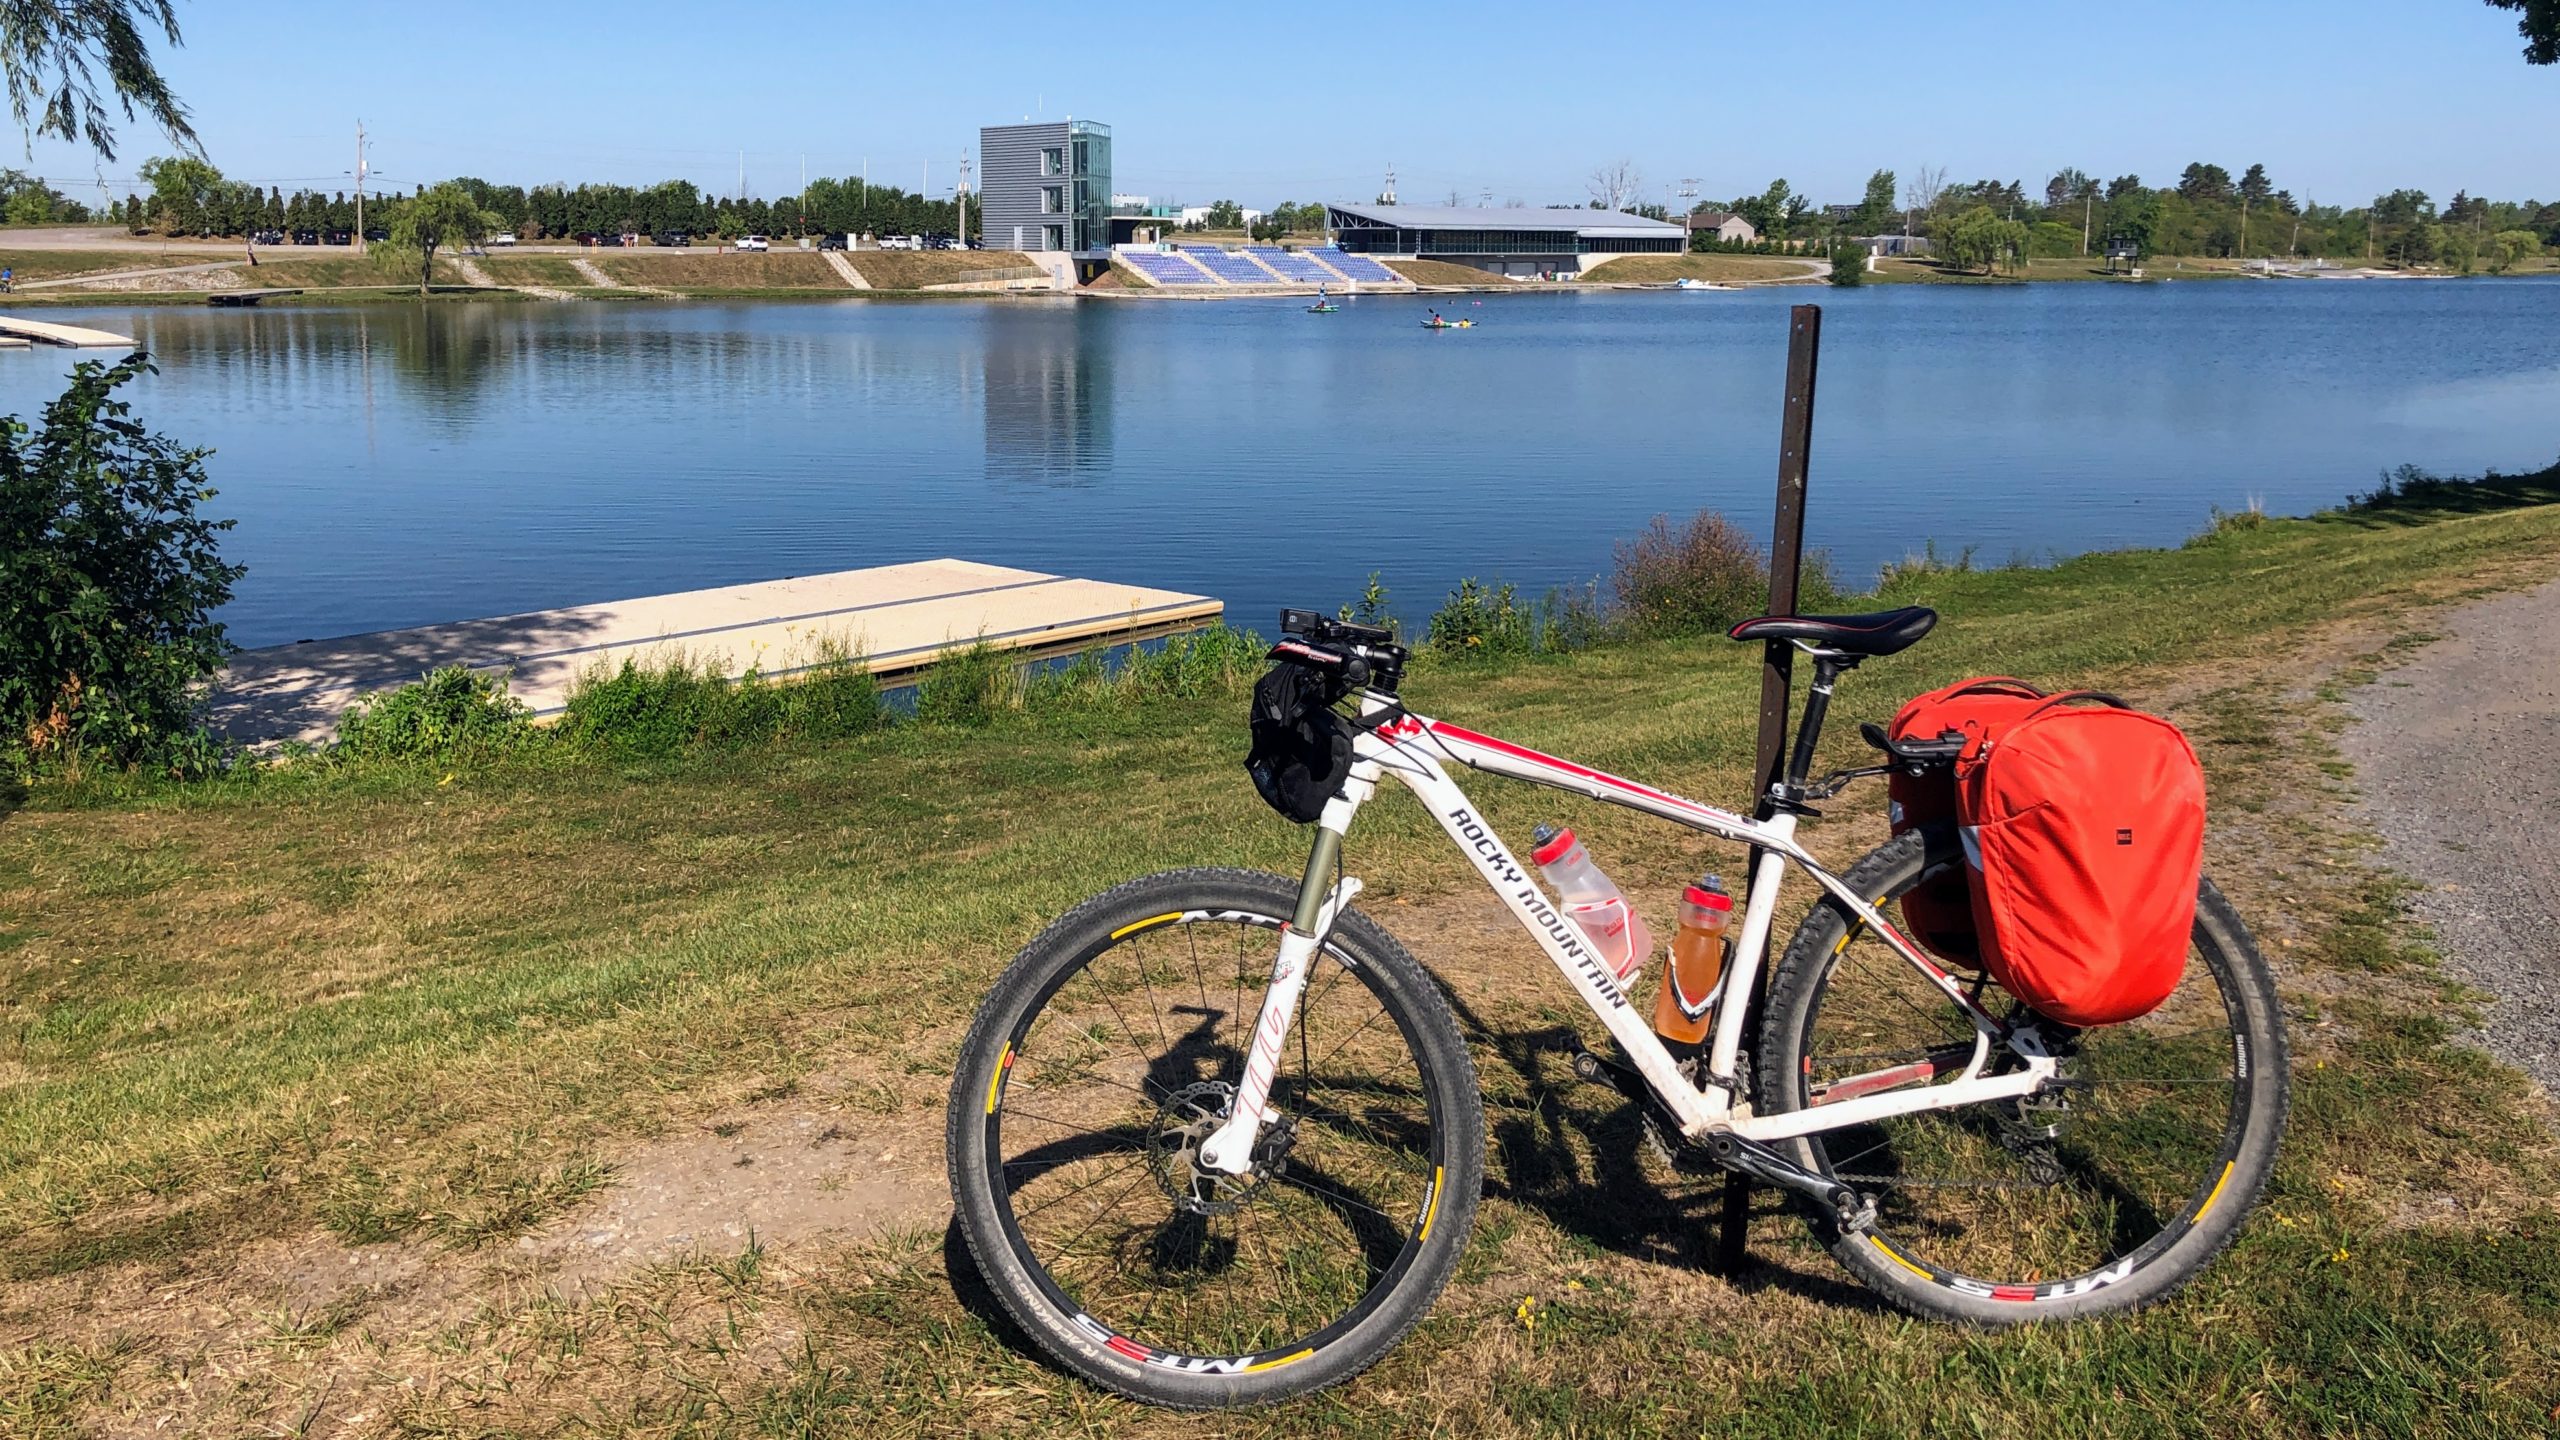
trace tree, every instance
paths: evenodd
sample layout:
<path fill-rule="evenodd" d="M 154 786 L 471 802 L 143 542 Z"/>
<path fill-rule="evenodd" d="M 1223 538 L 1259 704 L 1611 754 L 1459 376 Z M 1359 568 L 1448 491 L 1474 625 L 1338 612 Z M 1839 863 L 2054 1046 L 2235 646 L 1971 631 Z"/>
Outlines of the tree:
<path fill-rule="evenodd" d="M 2244 201 L 2260 205 L 2265 204 L 2275 192 L 2263 164 L 2251 164 L 2236 186 L 2237 192 Z"/>
<path fill-rule="evenodd" d="M 2145 190 L 2141 177 L 2137 174 L 2128 174 L 2117 177 L 2106 185 L 2105 198 L 2111 203 Z"/>
<path fill-rule="evenodd" d="M 1923 166 L 1905 187 L 1906 233 L 1913 232 L 1915 218 L 1927 215 L 1934 210 L 1946 187 L 1946 169 L 1942 166 Z"/>
<path fill-rule="evenodd" d="M 499 218 L 480 208 L 466 186 L 447 180 L 398 205 L 387 228 L 392 255 L 417 260 L 420 295 L 428 294 L 432 274 L 432 262 L 437 248 L 475 245 L 497 227 Z"/>
<path fill-rule="evenodd" d="M 1242 229 L 1244 222 L 1242 208 L 1238 203 L 1230 199 L 1221 199 L 1209 206 L 1204 219 L 1204 228 L 1216 230 Z"/>
<path fill-rule="evenodd" d="M 2025 249 L 2030 238 L 2024 223 L 2003 217 L 1988 205 L 1975 205 L 1943 228 L 1937 240 L 1937 251 L 1945 261 L 1962 269 L 1978 265 L 1987 275 L 1996 263 L 2013 262 Z"/>
<path fill-rule="evenodd" d="M 13 115 L 28 138 L 47 137 L 85 143 L 103 159 L 115 159 L 115 134 L 96 80 L 101 69 L 126 120 L 147 114 L 184 151 L 201 153 L 186 111 L 161 75 L 152 56 L 147 31 L 158 30 L 173 48 L 181 43 L 173 0 L 50 0 L 46 3 L 0 5 L 0 75 L 5 75 Z"/>
<path fill-rule="evenodd" d="M 139 168 L 139 177 L 151 188 L 150 211 L 164 234 L 199 234 L 208 228 L 211 208 L 225 183 L 219 170 L 201 157 L 182 156 L 147 159 Z"/>
<path fill-rule="evenodd" d="M 1860 231 L 1869 234 L 1880 233 L 1892 219 L 1897 191 L 1897 177 L 1891 169 L 1877 169 L 1868 179 L 1858 213 L 1857 222 Z"/>
<path fill-rule="evenodd" d="M 1844 287 L 1856 287 L 1862 283 L 1868 258 L 1868 248 L 1854 239 L 1843 238 L 1834 242 L 1829 253 L 1831 268 L 1829 279 L 1832 285 Z"/>
<path fill-rule="evenodd" d="M 217 540 L 234 522 L 199 518 L 197 506 L 212 497 L 199 450 L 186 449 L 131 422 L 115 388 L 154 367 L 138 352 L 111 367 L 92 360 L 75 365 L 66 391 L 47 407 L 39 429 L 12 418 L 0 422 L 0 655 L 0 766 L 23 772 L 87 755 L 116 764 L 188 769 L 210 758 L 211 746 L 192 725 L 195 688 L 218 669 L 231 648 L 216 614 L 244 569 L 221 561 Z"/>
<path fill-rule="evenodd" d="M 1785 237 L 1793 194 L 1787 181 L 1782 178 L 1773 181 L 1762 194 L 1737 198 L 1730 208 L 1750 222 L 1762 237 L 1775 240 Z"/>
<path fill-rule="evenodd" d="M 1613 211 L 1624 210 L 1636 197 L 1641 188 L 1641 177 L 1631 160 L 1622 160 L 1596 168 L 1588 178 L 1587 185 L 1593 208 Z"/>
<path fill-rule="evenodd" d="M 2551 65 L 2560 62 L 2560 0 L 2486 0 L 2491 6 L 2521 12 L 2517 31 L 2527 41 L 2522 52 L 2530 65 Z"/>
<path fill-rule="evenodd" d="M 2228 171 L 2217 165 L 2195 162 L 2187 166 L 2176 188 L 2178 195 L 2190 201 L 2226 201 L 2231 197 L 2232 183 Z"/>
<path fill-rule="evenodd" d="M 2489 268 L 2495 273 L 2502 273 L 2524 260 L 2539 255 L 2541 248 L 2540 240 L 2533 232 L 2525 230 L 2500 231 L 2492 237 L 2488 253 Z"/>

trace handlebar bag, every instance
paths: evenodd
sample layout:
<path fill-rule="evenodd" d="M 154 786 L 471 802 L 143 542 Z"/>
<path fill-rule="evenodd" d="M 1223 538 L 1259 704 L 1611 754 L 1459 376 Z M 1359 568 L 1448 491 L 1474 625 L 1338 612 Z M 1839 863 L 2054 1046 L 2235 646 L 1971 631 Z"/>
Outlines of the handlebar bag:
<path fill-rule="evenodd" d="M 2008 677 L 1974 677 L 1909 700 L 1894 716 L 1887 733 L 1896 741 L 1935 741 L 1951 731 L 1965 735 L 1968 755 L 1990 741 L 2000 730 L 2044 701 L 2047 693 L 2026 682 Z M 1983 964 L 1967 868 L 1958 865 L 1927 876 L 1898 902 L 1905 928 L 1913 940 L 1942 959 L 1975 970 Z M 1954 766 L 1936 765 L 1917 773 L 1898 765 L 1887 777 L 1892 834 L 1931 825 L 1956 822 L 1957 800 Z"/>
<path fill-rule="evenodd" d="M 1957 805 L 1983 962 L 2003 987 L 2042 1016 L 2080 1027 L 2120 1023 L 2150 1013 L 2174 992 L 2184 974 L 2199 887 L 2206 812 L 2204 776 L 2192 745 L 2175 725 L 2096 692 L 2073 692 L 2044 699 L 1957 762 Z"/>
<path fill-rule="evenodd" d="M 1276 664 L 1255 686 L 1250 714 L 1251 747 L 1245 763 L 1260 795 L 1274 810 L 1296 823 L 1312 823 L 1348 775 L 1354 747 L 1348 730 L 1331 707 L 1332 687 L 1327 678 L 1294 663 Z"/>

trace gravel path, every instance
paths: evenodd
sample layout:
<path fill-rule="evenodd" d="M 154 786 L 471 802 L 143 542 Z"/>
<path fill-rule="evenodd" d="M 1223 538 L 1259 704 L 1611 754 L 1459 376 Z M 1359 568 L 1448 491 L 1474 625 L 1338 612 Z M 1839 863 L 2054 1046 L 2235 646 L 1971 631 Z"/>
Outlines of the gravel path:
<path fill-rule="evenodd" d="M 2343 743 L 2358 772 L 2367 818 L 2385 838 L 2384 860 L 2425 885 L 2415 908 L 2436 930 L 2453 974 L 2497 996 L 2479 1040 L 2492 1052 L 2526 1070 L 2549 1091 L 2560 1092 L 2560 706 L 2560 582 L 2487 601 L 2457 612 L 2436 641 L 2349 698 L 2356 718 Z"/>

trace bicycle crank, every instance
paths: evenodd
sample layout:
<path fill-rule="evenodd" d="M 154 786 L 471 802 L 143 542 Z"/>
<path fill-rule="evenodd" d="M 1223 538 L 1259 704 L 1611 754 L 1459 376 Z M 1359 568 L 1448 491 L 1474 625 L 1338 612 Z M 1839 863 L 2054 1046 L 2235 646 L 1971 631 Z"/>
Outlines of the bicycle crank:
<path fill-rule="evenodd" d="M 1612 1088 L 1643 1107 L 1646 1137 L 1674 1168 L 1684 1168 L 1682 1157 L 1702 1150 L 1714 1164 L 1768 1184 L 1801 1193 L 1818 1202 L 1846 1229 L 1863 1232 L 1874 1221 L 1874 1202 L 1850 1186 L 1795 1164 L 1770 1146 L 1726 1132 L 1716 1132 L 1695 1143 L 1681 1138 L 1676 1121 L 1662 1109 L 1638 1075 L 1629 1067 L 1585 1049 L 1575 1052 L 1572 1065 L 1580 1078 Z"/>

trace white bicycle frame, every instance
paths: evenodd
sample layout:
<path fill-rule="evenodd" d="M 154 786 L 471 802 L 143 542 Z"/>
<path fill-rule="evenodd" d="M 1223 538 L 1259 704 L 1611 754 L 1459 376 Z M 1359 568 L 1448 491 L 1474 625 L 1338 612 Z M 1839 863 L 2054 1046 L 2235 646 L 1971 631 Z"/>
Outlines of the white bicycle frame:
<path fill-rule="evenodd" d="M 1953 978 L 1881 916 L 1876 904 L 1818 863 L 1795 839 L 1796 816 L 1783 813 L 1761 822 L 1449 724 L 1394 710 L 1392 698 L 1364 692 L 1352 767 L 1317 822 L 1337 845 L 1384 775 L 1394 775 L 1421 801 L 1619 1044 L 1649 1088 L 1692 1140 L 1723 1131 L 1756 1143 L 1785 1140 L 1903 1115 L 2026 1096 L 2056 1078 L 2058 1066 L 2031 1028 L 2007 1032 Z M 1584 795 L 1759 849 L 1724 994 L 1749 997 L 1765 957 L 1786 867 L 1799 867 L 1936 986 L 1976 1029 L 1970 1057 L 1953 1079 L 1940 1079 L 1954 1064 L 1931 1059 L 1831 1081 L 1808 1108 L 1764 1117 L 1734 1098 L 1734 1080 L 1747 1003 L 1720 1006 L 1703 1086 L 1691 1083 L 1605 964 L 1450 778 L 1445 762 Z M 1346 878 L 1327 895 L 1313 927 L 1286 926 L 1254 1032 L 1254 1041 L 1230 1118 L 1201 1146 L 1200 1163 L 1227 1173 L 1244 1173 L 1268 1110 L 1273 1078 L 1315 953 L 1360 882 Z M 2023 1059 L 2024 1068 L 1987 1075 L 1996 1043 Z"/>

